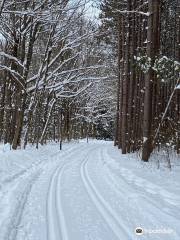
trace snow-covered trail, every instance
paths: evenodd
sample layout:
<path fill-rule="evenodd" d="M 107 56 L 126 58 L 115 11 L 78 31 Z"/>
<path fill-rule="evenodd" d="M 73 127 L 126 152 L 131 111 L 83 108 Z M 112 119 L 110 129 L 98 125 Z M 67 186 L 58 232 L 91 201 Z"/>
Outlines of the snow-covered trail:
<path fill-rule="evenodd" d="M 157 184 L 154 180 L 150 182 L 149 175 L 141 172 L 143 169 L 134 169 L 128 158 L 120 155 L 117 149 L 114 149 L 111 143 L 97 142 L 84 143 L 74 144 L 61 152 L 49 153 L 49 158 L 45 161 L 41 161 L 34 167 L 29 166 L 27 171 L 17 175 L 1 188 L 6 197 L 0 197 L 0 204 L 4 204 L 4 214 L 0 214 L 3 221 L 0 221 L 0 227 L 2 230 L 0 236 L 0 240 L 111 240 L 135 240 L 140 238 L 144 240 L 149 239 L 158 240 L 162 239 L 175 240 L 180 240 L 180 231 L 179 227 L 180 219 L 180 199 L 179 192 L 174 190 L 180 185 L 175 185 L 174 189 L 170 189 L 160 181 Z M 137 237 L 134 231 L 136 227 L 141 227 L 146 231 L 144 235 Z M 160 233 L 154 233 L 149 231 L 152 230 L 160 230 Z M 116 161 L 116 158 L 122 157 L 122 161 Z M 5 211 L 8 204 L 12 207 Z M 14 197 L 15 201 L 9 201 Z M 161 231 L 167 230 L 166 234 Z"/>

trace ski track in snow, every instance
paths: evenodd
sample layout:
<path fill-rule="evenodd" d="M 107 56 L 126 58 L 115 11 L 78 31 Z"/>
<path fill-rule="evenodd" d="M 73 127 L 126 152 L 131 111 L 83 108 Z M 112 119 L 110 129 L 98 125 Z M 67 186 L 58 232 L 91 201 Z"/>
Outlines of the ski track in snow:
<path fill-rule="evenodd" d="M 43 159 L 39 161 L 38 160 L 34 163 L 33 163 L 28 167 L 27 168 L 22 170 L 15 174 L 3 180 L 1 184 L 2 186 L 7 183 L 10 183 L 15 180 L 21 177 L 22 177 L 29 172 L 35 167 L 36 169 L 39 166 L 41 166 L 41 164 L 44 164 L 44 159 Z M 77 148 L 78 147 L 73 147 L 70 149 L 65 151 L 65 153 L 64 152 L 62 156 L 61 154 L 62 157 L 66 154 L 72 152 L 70 151 L 74 151 L 72 150 Z M 53 158 L 61 153 L 58 151 L 52 154 L 50 154 L 49 158 Z"/>
<path fill-rule="evenodd" d="M 128 185 L 134 186 L 138 188 L 142 193 L 142 190 L 153 195 L 158 195 L 166 202 L 171 205 L 173 205 L 177 207 L 177 211 L 179 209 L 180 212 L 180 196 L 178 196 L 162 188 L 156 184 L 150 182 L 144 179 L 139 177 L 132 173 L 133 172 L 129 170 L 122 167 L 120 170 L 120 174 L 121 178 L 116 176 L 117 180 L 116 178 L 117 182 L 118 182 L 123 180 Z M 112 181 L 113 173 L 110 168 L 108 168 L 109 172 L 109 175 L 111 178 Z M 111 157 L 105 153 L 106 155 L 105 157 L 110 159 Z M 147 199 L 149 198 L 147 196 L 143 196 Z M 102 159 L 104 158 L 103 156 Z"/>
<path fill-rule="evenodd" d="M 92 142 L 88 144 L 86 143 L 74 144 L 62 152 L 58 151 L 54 153 L 49 154 L 50 159 L 47 162 L 42 159 L 35 164 L 30 165 L 26 170 L 20 171 L 7 179 L 1 184 L 3 190 L 13 196 L 13 194 L 18 194 L 17 200 L 12 202 L 12 206 L 8 221 L 6 215 L 6 223 L 0 236 L 0 240 L 32 240 L 36 239 L 53 240 L 132 240 L 139 239 L 134 232 L 134 227 L 138 227 L 139 223 L 149 224 L 149 227 L 162 226 L 174 228 L 173 235 L 145 235 L 140 238 L 144 240 L 180 240 L 180 235 L 178 226 L 180 219 L 180 200 L 179 196 L 155 183 L 137 175 L 134 170 L 129 169 L 122 165 L 117 172 L 109 162 L 113 161 L 113 157 L 108 153 L 107 149 L 113 148 L 110 144 Z M 30 198 L 42 199 L 45 203 L 44 213 L 38 212 L 34 214 L 44 215 L 45 219 L 43 230 L 45 238 L 41 236 L 35 236 L 35 229 L 31 229 L 33 233 L 29 232 L 25 238 L 18 234 L 20 228 L 26 228 L 26 224 L 30 220 L 25 212 L 29 208 L 28 214 L 32 210 L 27 203 Z M 45 187 L 43 191 L 43 198 L 40 198 L 41 193 L 37 187 L 41 178 Z M 38 227 L 38 221 L 34 226 Z M 76 228 L 71 229 L 74 225 Z M 35 196 L 38 192 L 39 196 Z M 87 213 L 83 213 L 86 209 Z M 41 202 L 36 203 L 41 205 Z"/>
<path fill-rule="evenodd" d="M 144 186 L 141 184 L 139 185 L 135 179 L 135 176 L 134 178 L 134 182 L 131 178 L 131 175 L 126 173 L 127 174 L 122 174 L 125 172 L 120 170 L 121 177 L 115 176 L 113 176 L 111 169 L 107 168 L 107 174 L 106 178 L 107 182 L 112 188 L 114 192 L 116 192 L 119 197 L 119 198 L 123 198 L 123 195 L 129 198 L 130 203 L 138 206 L 135 199 L 139 199 L 139 202 L 144 203 L 148 206 L 150 206 L 148 208 L 144 209 L 143 214 L 146 212 L 147 215 L 151 213 L 152 211 L 157 212 L 157 216 L 163 216 L 160 218 L 165 219 L 169 218 L 172 221 L 176 219 L 177 219 L 177 215 L 167 211 L 169 209 L 163 210 L 153 198 L 151 198 L 151 195 L 147 195 L 142 191 L 146 191 L 150 194 L 158 194 L 158 192 L 154 192 L 154 188 L 153 187 L 153 192 L 149 191 L 149 189 L 145 189 L 149 187 L 149 185 L 144 184 Z M 123 184 L 124 188 L 129 190 L 128 193 L 121 187 Z M 131 180 L 130 184 L 129 183 L 128 181 L 129 175 Z M 166 198 L 162 200 L 166 201 Z M 145 180 L 141 180 L 143 181 L 141 183 L 144 181 L 145 184 Z M 178 206 L 177 209 L 178 211 Z"/>
<path fill-rule="evenodd" d="M 60 239 L 64 240 L 68 240 L 66 225 L 62 207 L 61 203 L 61 199 L 60 194 L 58 190 L 59 189 L 60 181 L 64 165 L 63 167 L 59 167 L 55 172 L 52 177 L 49 190 L 47 207 L 48 217 L 47 215 L 48 227 L 48 235 L 47 239 L 52 240 Z"/>
<path fill-rule="evenodd" d="M 47 167 L 45 166 L 48 165 L 48 162 L 44 163 L 44 160 L 41 160 L 34 164 L 34 163 L 29 166 L 26 170 L 21 171 L 16 174 L 15 174 L 2 182 L 2 186 L 3 186 L 8 189 L 9 185 L 13 182 L 14 182 L 16 186 L 17 183 L 17 188 L 22 188 L 21 192 L 16 193 L 16 199 L 18 199 L 14 202 L 14 206 L 9 217 L 7 227 L 6 225 L 5 233 L 1 235 L 3 236 L 4 240 L 16 240 L 17 235 L 18 233 L 18 229 L 20 226 L 24 208 L 28 199 L 28 195 L 29 195 L 33 186 L 40 175 L 43 167 Z M 72 152 L 77 151 L 78 147 L 74 146 L 64 152 L 61 156 L 62 157 L 66 156 Z M 60 151 L 55 152 L 57 153 L 50 154 L 51 162 L 52 164 L 52 160 L 54 156 L 60 155 Z M 21 181 L 25 181 L 25 186 L 18 185 Z M 4 190 L 5 189 L 1 186 L 2 190 Z"/>
<path fill-rule="evenodd" d="M 10 221 L 9 228 L 8 227 L 6 235 L 5 239 L 11 240 L 15 240 L 17 236 L 19 226 L 21 222 L 21 219 L 28 197 L 29 194 L 33 185 L 39 176 L 40 174 L 40 172 L 38 172 L 32 176 L 29 182 L 26 186 L 23 192 L 19 198 L 19 200 L 16 205 L 14 213 Z"/>
<path fill-rule="evenodd" d="M 69 161 L 64 163 L 55 170 L 51 178 L 51 179 L 48 191 L 47 204 L 47 230 L 48 228 L 47 235 L 47 239 L 50 240 L 57 240 L 59 239 L 64 240 L 68 240 L 68 236 L 65 219 L 63 211 L 63 209 L 61 201 L 60 185 L 63 171 L 68 164 L 70 164 Z M 81 150 L 81 146 L 80 149 L 73 150 L 75 149 L 73 149 L 67 152 L 69 155 L 66 156 L 64 160 L 68 160 L 72 154 L 72 158 L 77 151 L 77 154 L 79 150 Z"/>
<path fill-rule="evenodd" d="M 121 239 L 123 235 L 124 240 L 129 234 L 127 231 L 126 227 L 119 222 L 119 216 L 117 216 L 117 215 L 110 206 L 104 199 L 99 192 L 90 178 L 88 173 L 86 164 L 87 164 L 88 159 L 84 161 L 81 166 L 81 176 L 87 191 L 90 197 L 101 214 L 107 223 L 118 238 L 119 239 Z"/>

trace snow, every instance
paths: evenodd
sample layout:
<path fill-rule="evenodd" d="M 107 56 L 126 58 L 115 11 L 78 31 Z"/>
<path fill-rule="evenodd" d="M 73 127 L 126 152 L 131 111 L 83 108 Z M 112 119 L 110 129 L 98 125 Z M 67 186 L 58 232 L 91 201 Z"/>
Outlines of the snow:
<path fill-rule="evenodd" d="M 24 67 L 19 60 L 15 57 L 11 55 L 7 54 L 4 52 L 0 51 L 0 56 L 2 56 L 9 59 L 14 61 L 19 64 L 19 67 L 20 65 L 23 69 Z"/>
<path fill-rule="evenodd" d="M 180 84 L 178 85 L 177 85 L 176 89 L 180 89 Z"/>
<path fill-rule="evenodd" d="M 180 221 L 180 177 L 179 172 L 180 168 L 178 159 L 175 159 L 176 155 L 170 154 L 175 157 L 172 163 L 172 170 L 167 169 L 163 163 L 162 155 L 159 155 L 161 164 L 160 169 L 157 169 L 153 159 L 148 163 L 141 162 L 136 154 L 122 155 L 118 149 L 114 148 L 112 142 L 90 140 L 88 144 L 85 139 L 80 141 L 64 144 L 62 152 L 59 149 L 59 144 L 51 143 L 44 146 L 40 146 L 38 150 L 31 146 L 24 150 L 20 150 L 12 151 L 7 143 L 6 147 L 0 144 L 0 239 L 5 240 L 9 239 L 24 240 L 112 240 L 139 239 L 135 232 L 135 228 L 142 228 L 143 232 L 141 239 L 145 240 L 147 239 L 158 240 L 162 239 L 173 240 L 180 240 L 180 235 L 179 223 Z"/>

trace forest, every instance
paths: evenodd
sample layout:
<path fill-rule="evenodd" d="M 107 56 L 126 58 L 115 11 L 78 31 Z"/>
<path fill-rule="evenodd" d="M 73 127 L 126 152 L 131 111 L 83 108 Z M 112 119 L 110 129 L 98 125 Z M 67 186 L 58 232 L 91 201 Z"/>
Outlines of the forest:
<path fill-rule="evenodd" d="M 112 0 L 92 1 L 99 15 L 90 19 L 88 11 L 88 1 L 84 0 L 75 1 L 71 0 L 1 0 L 0 7 L 0 141 L 11 145 L 12 149 L 25 148 L 30 143 L 37 147 L 51 140 L 59 142 L 61 149 L 63 141 L 70 141 L 75 139 L 90 138 L 113 140 L 115 145 L 124 153 L 139 152 L 143 161 L 148 161 L 153 151 L 167 150 L 172 149 L 178 153 L 180 152 L 180 51 L 180 35 L 179 0 Z"/>
<path fill-rule="evenodd" d="M 180 0 L 0 0 L 0 240 L 180 240 Z"/>

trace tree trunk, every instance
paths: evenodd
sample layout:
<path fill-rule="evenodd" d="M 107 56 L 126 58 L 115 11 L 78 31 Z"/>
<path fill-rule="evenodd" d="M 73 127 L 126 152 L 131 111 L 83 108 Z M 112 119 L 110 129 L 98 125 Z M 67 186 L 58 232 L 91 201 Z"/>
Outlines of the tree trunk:
<path fill-rule="evenodd" d="M 144 161 L 148 161 L 151 153 L 153 149 L 152 143 L 153 139 L 152 126 L 152 121 L 153 111 L 152 113 L 153 95 L 152 95 L 154 80 L 154 73 L 152 67 L 150 67 L 148 71 L 145 75 L 145 90 L 144 105 L 144 109 L 143 130 L 143 139 L 142 160 Z M 148 18 L 147 42 L 147 56 L 151 61 L 151 65 L 155 64 L 154 63 L 155 55 L 156 53 L 155 48 L 157 48 L 156 44 L 157 44 L 156 40 L 158 31 L 157 30 L 159 26 L 159 21 L 157 21 L 157 16 L 159 16 L 159 4 L 160 4 L 159 0 L 153 1 L 155 0 L 149 0 L 148 3 L 149 12 L 150 14 Z"/>

